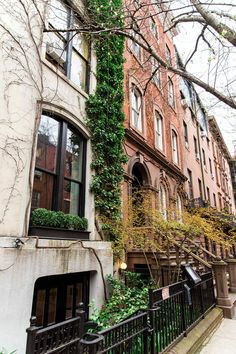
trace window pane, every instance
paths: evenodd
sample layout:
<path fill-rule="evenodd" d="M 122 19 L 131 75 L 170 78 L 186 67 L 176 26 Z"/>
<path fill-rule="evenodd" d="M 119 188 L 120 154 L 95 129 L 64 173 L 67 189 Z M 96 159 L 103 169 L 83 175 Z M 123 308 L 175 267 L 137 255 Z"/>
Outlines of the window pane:
<path fill-rule="evenodd" d="M 89 58 L 89 41 L 86 39 L 85 35 L 81 34 L 77 34 L 73 39 L 73 46 L 87 61 Z M 77 23 L 76 22 L 75 27 L 79 27 L 83 26 L 79 23 Z"/>
<path fill-rule="evenodd" d="M 49 8 L 48 20 L 51 25 L 56 29 L 67 29 L 68 25 L 68 8 L 62 1 L 58 0 L 51 0 Z"/>
<path fill-rule="evenodd" d="M 138 91 L 134 89 L 133 88 L 131 95 L 132 113 L 131 121 L 133 126 L 140 131 L 142 131 L 142 123 L 141 104 L 141 97 Z"/>
<path fill-rule="evenodd" d="M 44 168 L 50 171 L 55 172 L 56 168 L 57 150 L 58 141 L 59 127 L 59 122 L 52 118 L 44 115 L 42 115 L 38 133 L 38 139 L 36 157 L 36 167 Z"/>
<path fill-rule="evenodd" d="M 67 285 L 67 289 L 66 302 L 66 319 L 68 319 L 72 317 L 73 303 L 73 285 Z"/>
<path fill-rule="evenodd" d="M 48 325 L 53 324 L 56 322 L 56 312 L 57 294 L 57 288 L 52 288 L 49 290 L 49 294 L 48 311 L 48 319 L 47 323 Z"/>
<path fill-rule="evenodd" d="M 45 208 L 51 210 L 52 208 L 53 189 L 54 181 L 54 176 L 48 174 L 41 171 L 35 170 L 34 175 L 34 185 L 33 190 L 32 207 L 31 205 L 32 210 L 40 207 L 41 208 Z"/>
<path fill-rule="evenodd" d="M 75 214 L 73 215 L 78 215 L 79 205 L 79 199 L 80 187 L 78 183 L 75 183 L 64 179 L 63 203 L 63 211 L 66 213 Z"/>
<path fill-rule="evenodd" d="M 72 53 L 71 72 L 71 80 L 83 90 L 86 91 L 87 87 L 86 88 L 87 81 L 86 83 L 87 73 L 87 65 L 86 61 L 79 56 L 75 50 L 73 50 Z"/>
<path fill-rule="evenodd" d="M 81 137 L 80 136 L 69 129 L 68 129 L 67 133 L 66 152 L 65 168 L 64 173 L 65 177 L 69 177 L 76 180 L 81 181 L 82 179 L 82 169 L 83 147 L 83 141 Z"/>
<path fill-rule="evenodd" d="M 38 290 L 37 293 L 36 311 L 35 313 L 36 319 L 36 325 L 38 326 L 42 326 L 43 324 L 44 317 L 45 305 L 45 299 L 46 291 L 44 290 Z"/>

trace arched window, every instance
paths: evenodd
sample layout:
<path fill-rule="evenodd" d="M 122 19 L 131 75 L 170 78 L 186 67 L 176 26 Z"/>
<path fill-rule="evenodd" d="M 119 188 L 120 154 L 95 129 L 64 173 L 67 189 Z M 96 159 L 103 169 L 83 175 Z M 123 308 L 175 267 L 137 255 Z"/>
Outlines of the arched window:
<path fill-rule="evenodd" d="M 163 216 L 166 221 L 167 219 L 167 193 L 165 187 L 162 185 L 160 185 L 159 194 L 159 208 L 160 212 Z"/>
<path fill-rule="evenodd" d="M 178 148 L 177 135 L 175 131 L 173 129 L 172 131 L 172 159 L 174 163 L 178 164 Z"/>
<path fill-rule="evenodd" d="M 181 221 L 182 219 L 182 200 L 179 194 L 177 194 L 176 201 L 176 212 L 177 220 Z"/>
<path fill-rule="evenodd" d="M 133 127 L 141 132 L 142 132 L 143 127 L 142 126 L 142 96 L 140 92 L 137 88 L 133 86 L 132 88 L 131 95 L 131 110 L 132 108 L 131 117 L 131 123 Z"/>
<path fill-rule="evenodd" d="M 168 79 L 168 100 L 169 106 L 170 104 L 173 108 L 175 107 L 174 92 L 174 88 L 172 80 L 169 77 Z"/>
<path fill-rule="evenodd" d="M 160 66 L 156 59 L 154 58 L 151 59 L 152 65 L 152 70 L 153 80 L 156 85 L 157 86 L 159 87 L 157 88 L 161 88 L 161 77 Z"/>
<path fill-rule="evenodd" d="M 61 120 L 47 113 L 42 115 L 38 132 L 38 137 L 36 157 L 36 163 L 34 175 L 34 181 L 32 203 L 32 210 L 39 207 L 51 210 L 61 210 L 66 213 L 83 216 L 84 212 L 84 189 L 85 169 L 86 147 L 86 142 L 82 135 L 73 127 L 69 125 L 66 121 Z"/>
<path fill-rule="evenodd" d="M 163 119 L 161 115 L 156 111 L 155 112 L 155 144 L 158 149 L 163 150 Z"/>

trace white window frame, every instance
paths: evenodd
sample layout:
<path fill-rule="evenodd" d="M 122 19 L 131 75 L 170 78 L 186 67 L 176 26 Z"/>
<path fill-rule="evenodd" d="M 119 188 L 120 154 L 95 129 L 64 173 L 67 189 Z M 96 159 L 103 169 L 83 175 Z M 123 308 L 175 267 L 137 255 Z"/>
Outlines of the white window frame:
<path fill-rule="evenodd" d="M 163 131 L 163 117 L 158 113 L 160 112 L 155 111 L 155 144 L 156 148 L 161 149 L 159 150 L 164 151 Z"/>
<path fill-rule="evenodd" d="M 141 48 L 139 44 L 135 42 L 135 38 L 139 37 L 138 36 L 137 33 L 135 33 L 132 29 L 131 34 L 134 38 L 134 40 L 132 39 L 130 39 L 130 49 L 136 58 L 140 61 L 141 61 L 142 57 L 142 53 Z"/>
<path fill-rule="evenodd" d="M 158 62 L 155 58 L 152 57 L 151 61 L 152 63 L 152 70 L 153 80 L 157 87 L 160 88 L 161 88 L 161 75 L 160 66 Z M 154 73 L 155 71 L 155 75 Z"/>
<path fill-rule="evenodd" d="M 178 150 L 178 138 L 177 134 L 173 128 L 171 132 L 172 149 L 172 158 L 173 162 L 177 164 L 179 163 Z"/>
<path fill-rule="evenodd" d="M 142 97 L 141 93 L 138 89 L 137 87 L 133 86 L 131 90 L 131 125 L 136 129 L 141 132 L 143 132 L 142 115 Z"/>
<path fill-rule="evenodd" d="M 171 107 L 175 108 L 175 104 L 174 91 L 174 86 L 173 82 L 169 76 L 168 79 L 168 102 Z"/>
<path fill-rule="evenodd" d="M 172 63 L 172 58 L 171 51 L 168 45 L 166 43 L 166 56 L 167 62 L 171 67 Z"/>
<path fill-rule="evenodd" d="M 156 39 L 159 39 L 158 30 L 157 25 L 155 21 L 151 16 L 150 19 L 150 29 L 152 33 Z"/>
<path fill-rule="evenodd" d="M 180 193 L 177 193 L 176 200 L 176 208 L 177 220 L 181 222 L 182 220 L 182 199 L 179 194 Z"/>

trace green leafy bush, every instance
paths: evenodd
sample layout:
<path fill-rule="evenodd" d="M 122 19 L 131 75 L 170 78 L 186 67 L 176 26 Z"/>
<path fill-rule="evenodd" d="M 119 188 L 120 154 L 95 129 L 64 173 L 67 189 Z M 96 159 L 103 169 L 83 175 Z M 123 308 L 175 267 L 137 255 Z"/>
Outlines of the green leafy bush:
<path fill-rule="evenodd" d="M 69 214 L 66 214 L 60 211 L 52 211 L 42 208 L 38 208 L 32 212 L 30 222 L 31 226 L 41 226 L 58 228 L 76 230 L 86 230 L 88 226 L 88 222 L 86 218 L 81 217 Z"/>
<path fill-rule="evenodd" d="M 100 330 L 107 328 L 124 320 L 139 310 L 143 310 L 147 308 L 148 304 L 148 287 L 144 283 L 140 277 L 140 274 L 128 272 L 125 272 L 125 281 L 118 280 L 111 276 L 107 276 L 107 283 L 111 290 L 111 295 L 108 301 L 102 306 L 101 310 L 94 308 L 92 304 L 91 306 L 93 309 L 93 315 L 91 316 L 91 320 L 97 323 Z"/>

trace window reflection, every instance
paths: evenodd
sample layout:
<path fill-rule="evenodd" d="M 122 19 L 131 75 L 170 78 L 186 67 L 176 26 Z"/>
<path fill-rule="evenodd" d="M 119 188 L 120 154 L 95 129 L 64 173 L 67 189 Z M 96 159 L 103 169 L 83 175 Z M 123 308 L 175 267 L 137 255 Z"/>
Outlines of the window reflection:
<path fill-rule="evenodd" d="M 83 207 L 84 201 L 84 187 L 83 183 L 84 175 L 84 155 L 86 143 L 82 135 L 69 126 L 67 122 L 57 120 L 45 114 L 42 117 L 39 128 L 37 150 L 36 165 L 34 173 L 34 182 L 32 202 L 32 209 L 41 208 L 45 208 L 49 210 L 61 210 L 67 213 L 83 216 L 84 211 Z"/>
<path fill-rule="evenodd" d="M 68 129 L 67 134 L 66 152 L 65 171 L 65 177 L 69 177 L 76 180 L 81 181 L 82 177 L 82 162 L 83 144 L 82 139 L 75 133 Z"/>
<path fill-rule="evenodd" d="M 36 156 L 36 166 L 55 172 L 56 164 L 57 152 L 59 125 L 58 121 L 54 120 L 53 118 L 42 115 L 38 133 L 38 140 Z"/>
<path fill-rule="evenodd" d="M 49 210 L 53 209 L 52 208 L 53 188 L 54 182 L 54 178 L 52 175 L 45 173 L 41 171 L 35 170 L 34 177 L 34 188 L 32 202 L 32 209 L 41 208 L 45 208 Z"/>
<path fill-rule="evenodd" d="M 79 203 L 79 184 L 74 182 L 68 181 L 70 180 L 65 180 L 64 183 L 63 202 L 63 211 L 66 213 L 77 215 L 78 215 Z"/>

